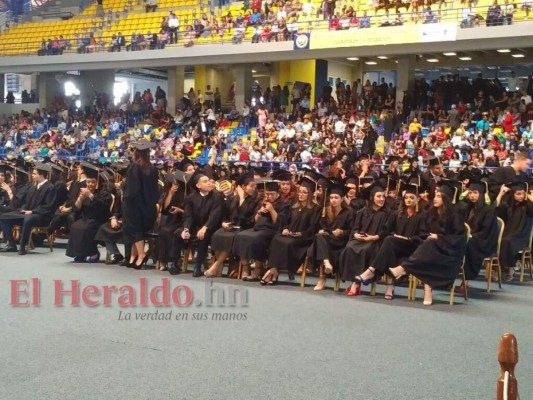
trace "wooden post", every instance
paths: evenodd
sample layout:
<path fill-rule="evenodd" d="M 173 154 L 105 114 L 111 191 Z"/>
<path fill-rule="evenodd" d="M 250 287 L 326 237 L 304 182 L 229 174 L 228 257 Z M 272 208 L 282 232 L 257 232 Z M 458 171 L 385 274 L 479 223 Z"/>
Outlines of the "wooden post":
<path fill-rule="evenodd" d="M 501 368 L 497 383 L 497 387 L 496 400 L 518 400 L 518 388 L 517 381 L 514 374 L 515 365 L 518 363 L 518 353 L 516 337 L 513 334 L 507 333 L 501 337 L 498 352 L 498 360 Z"/>

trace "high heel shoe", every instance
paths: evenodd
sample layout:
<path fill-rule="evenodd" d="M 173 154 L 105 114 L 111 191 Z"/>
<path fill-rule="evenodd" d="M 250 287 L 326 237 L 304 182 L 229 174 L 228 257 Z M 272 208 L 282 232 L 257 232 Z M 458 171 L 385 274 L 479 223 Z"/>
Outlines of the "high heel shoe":
<path fill-rule="evenodd" d="M 391 275 L 392 275 L 394 279 L 398 281 L 399 280 L 403 278 L 405 275 L 406 277 L 406 272 L 402 273 L 398 275 L 394 274 L 393 269 L 394 268 L 389 268 L 389 271 Z"/>
<path fill-rule="evenodd" d="M 391 294 L 386 294 L 384 295 L 384 299 L 390 301 L 394 299 L 394 287 Z"/>
<path fill-rule="evenodd" d="M 128 262 L 126 266 L 128 268 L 134 268 L 136 264 L 137 258 L 139 257 L 135 257 L 132 262 Z"/>
<path fill-rule="evenodd" d="M 216 273 L 210 273 L 209 270 L 207 271 L 205 271 L 203 275 L 206 277 L 211 278 L 220 277 L 223 275 L 221 274 L 223 273 L 219 272 L 215 274 Z"/>
<path fill-rule="evenodd" d="M 359 275 L 355 277 L 354 280 L 360 284 L 364 285 L 365 286 L 369 285 L 370 283 L 374 282 L 375 278 L 375 276 L 374 276 L 371 278 L 365 280 Z"/>
<path fill-rule="evenodd" d="M 431 300 L 426 300 L 424 299 L 423 301 L 423 305 L 426 306 L 431 306 L 432 304 L 432 297 Z M 432 294 L 432 290 L 431 289 L 427 291 L 425 290 L 424 289 L 424 293 L 428 292 Z"/>
<path fill-rule="evenodd" d="M 361 285 L 356 285 L 356 287 L 354 291 L 351 290 L 351 285 L 348 289 L 346 293 L 347 296 L 351 297 L 360 295 L 361 289 Z"/>
<path fill-rule="evenodd" d="M 146 264 L 148 260 L 149 256 L 147 255 L 145 255 L 140 264 L 134 263 L 134 269 L 139 270 L 146 269 Z"/>

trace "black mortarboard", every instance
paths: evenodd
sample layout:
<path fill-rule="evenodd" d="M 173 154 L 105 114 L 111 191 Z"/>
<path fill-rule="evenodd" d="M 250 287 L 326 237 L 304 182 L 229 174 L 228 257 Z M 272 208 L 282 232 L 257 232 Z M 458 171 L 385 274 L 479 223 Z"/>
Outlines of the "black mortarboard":
<path fill-rule="evenodd" d="M 392 156 L 389 156 L 387 160 L 387 164 L 389 164 L 395 161 L 400 161 L 400 157 L 395 155 L 390 155 Z"/>
<path fill-rule="evenodd" d="M 471 180 L 473 179 L 473 175 L 470 170 L 466 169 L 460 170 L 457 176 L 457 180 L 462 181 L 467 180 L 465 179 Z"/>
<path fill-rule="evenodd" d="M 190 182 L 195 189 L 199 179 L 200 179 L 205 176 L 207 176 L 204 172 L 198 169 L 191 175 Z"/>
<path fill-rule="evenodd" d="M 285 170 L 279 169 L 272 174 L 272 179 L 280 181 L 292 181 L 293 176 L 292 175 L 289 171 Z"/>
<path fill-rule="evenodd" d="M 255 176 L 259 176 L 260 178 L 264 178 L 268 175 L 269 171 L 269 169 L 268 168 L 260 167 L 256 167 L 252 168 L 252 174 Z"/>
<path fill-rule="evenodd" d="M 468 189 L 470 190 L 477 191 L 481 193 L 488 193 L 488 186 L 487 182 L 479 180 L 471 180 L 468 185 Z"/>
<path fill-rule="evenodd" d="M 442 163 L 439 157 L 433 156 L 429 156 L 423 160 L 426 161 L 428 165 L 428 166 L 432 166 L 441 165 Z"/>
<path fill-rule="evenodd" d="M 358 185 L 358 179 L 354 177 L 349 177 L 345 179 L 344 182 L 345 185 L 352 184 Z"/>
<path fill-rule="evenodd" d="M 398 188 L 399 181 L 395 179 L 390 176 L 387 177 L 387 182 L 386 187 L 388 191 L 396 191 Z"/>
<path fill-rule="evenodd" d="M 323 177 L 321 174 L 313 170 L 309 169 L 305 169 L 304 172 L 303 176 L 308 178 L 316 182 L 322 177 Z"/>
<path fill-rule="evenodd" d="M 172 172 L 168 172 L 165 176 L 165 180 L 170 183 L 177 183 L 177 181 L 184 182 L 182 183 L 187 183 L 190 179 L 192 175 L 193 174 L 186 174 L 182 171 L 178 170 Z"/>
<path fill-rule="evenodd" d="M 193 165 L 194 167 L 195 163 L 193 161 L 186 157 L 185 156 L 178 165 L 178 169 L 184 172 L 185 172 L 187 168 L 189 165 Z"/>
<path fill-rule="evenodd" d="M 369 158 L 371 157 L 367 154 L 363 154 L 359 155 L 356 159 L 356 161 L 367 160 L 371 159 Z"/>
<path fill-rule="evenodd" d="M 418 196 L 419 189 L 418 185 L 401 182 L 399 192 L 403 196 L 408 193 L 417 195 Z"/>
<path fill-rule="evenodd" d="M 7 172 L 11 171 L 12 167 L 6 164 L 0 164 L 0 173 L 4 173 L 5 174 Z"/>
<path fill-rule="evenodd" d="M 235 181 L 236 184 L 240 186 L 245 185 L 246 185 L 254 180 L 254 173 L 250 171 L 250 172 L 245 173 L 240 175 Z"/>
<path fill-rule="evenodd" d="M 527 182 L 523 181 L 518 181 L 504 185 L 510 188 L 511 190 L 516 191 L 522 190 L 526 191 L 526 194 L 529 190 L 529 186 Z"/>
<path fill-rule="evenodd" d="M 317 181 L 317 185 L 321 187 L 324 191 L 329 189 L 331 182 L 330 180 L 323 176 L 321 176 Z"/>
<path fill-rule="evenodd" d="M 370 184 L 374 183 L 374 180 L 376 180 L 372 177 L 359 177 L 359 185 Z"/>
<path fill-rule="evenodd" d="M 335 180 L 330 180 L 329 194 L 336 194 L 342 197 L 346 196 L 347 189 L 342 182 Z"/>
<path fill-rule="evenodd" d="M 316 191 L 317 187 L 317 183 L 311 179 L 305 176 L 299 181 L 300 186 L 308 189 L 310 195 L 311 195 Z"/>
<path fill-rule="evenodd" d="M 462 190 L 462 183 L 458 181 L 452 180 L 441 180 L 438 185 L 438 190 L 446 196 L 451 202 L 455 204 Z"/>
<path fill-rule="evenodd" d="M 34 169 L 42 173 L 45 173 L 48 179 L 50 179 L 50 177 L 52 169 L 50 165 L 42 163 L 34 163 Z"/>
<path fill-rule="evenodd" d="M 368 200 L 372 200 L 373 196 L 378 192 L 382 192 L 385 190 L 381 184 L 377 181 L 361 191 L 361 197 L 364 199 Z"/>
<path fill-rule="evenodd" d="M 257 181 L 258 188 L 263 190 L 266 191 L 273 192 L 277 192 L 279 189 L 279 181 L 275 180 L 259 180 L 261 181 Z"/>
<path fill-rule="evenodd" d="M 141 151 L 148 150 L 152 148 L 157 145 L 153 142 L 149 141 L 144 138 L 142 138 L 136 142 L 131 143 L 131 146 L 136 149 Z"/>

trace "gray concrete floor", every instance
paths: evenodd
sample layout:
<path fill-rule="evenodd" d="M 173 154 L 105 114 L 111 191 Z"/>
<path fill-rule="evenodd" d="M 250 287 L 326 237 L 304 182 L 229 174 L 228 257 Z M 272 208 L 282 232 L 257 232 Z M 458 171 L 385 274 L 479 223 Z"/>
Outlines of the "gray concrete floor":
<path fill-rule="evenodd" d="M 455 306 L 449 306 L 447 293 L 436 293 L 434 307 L 423 307 L 421 301 L 407 302 L 404 288 L 397 289 L 397 298 L 390 302 L 383 300 L 381 287 L 376 298 L 366 293 L 354 299 L 329 290 L 317 293 L 286 282 L 282 274 L 280 286 L 268 288 L 223 278 L 213 281 L 214 287 L 247 289 L 248 307 L 206 307 L 206 278 L 192 278 L 191 274 L 170 277 L 172 285 L 189 285 L 196 300 L 190 307 L 159 310 L 188 313 L 187 321 L 135 321 L 135 312 L 154 312 L 156 307 L 121 308 L 115 300 L 111 307 L 53 307 L 53 280 L 80 280 L 82 285 L 139 285 L 138 279 L 145 276 L 152 287 L 171 275 L 154 270 L 140 271 L 101 264 L 71 264 L 61 248 L 53 252 L 40 248 L 23 257 L 13 254 L 0 254 L 0 344 L 2 359 L 0 370 L 0 399 L 313 399 L 334 399 L 338 398 L 388 400 L 493 399 L 499 368 L 496 357 L 499 338 L 504 332 L 513 332 L 518 338 L 520 360 L 516 370 L 522 399 L 533 399 L 533 339 L 531 319 L 533 283 L 509 284 L 489 295 L 483 292 L 484 281 L 477 281 L 466 305 L 460 296 Z M 24 308 L 10 307 L 10 280 L 39 278 L 41 283 L 41 306 Z M 246 320 L 212 321 L 214 313 L 246 314 Z M 132 321 L 118 321 L 120 311 L 132 313 Z M 194 313 L 207 314 L 208 320 L 193 320 Z"/>

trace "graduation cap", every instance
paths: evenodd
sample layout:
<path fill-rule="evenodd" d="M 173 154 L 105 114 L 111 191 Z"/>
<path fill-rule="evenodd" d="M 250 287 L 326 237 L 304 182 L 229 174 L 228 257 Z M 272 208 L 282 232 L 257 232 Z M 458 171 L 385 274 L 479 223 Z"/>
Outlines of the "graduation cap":
<path fill-rule="evenodd" d="M 254 173 L 250 171 L 244 174 L 241 174 L 235 181 L 236 184 L 240 186 L 246 185 L 251 182 L 254 181 Z"/>
<path fill-rule="evenodd" d="M 370 184 L 374 183 L 375 180 L 374 177 L 359 177 L 359 184 L 362 188 L 362 185 L 366 184 Z"/>
<path fill-rule="evenodd" d="M 429 156 L 424 159 L 430 167 L 433 166 L 441 165 L 442 163 L 439 157 L 433 156 Z"/>
<path fill-rule="evenodd" d="M 486 181 L 478 180 L 471 180 L 468 185 L 467 187 L 468 189 L 473 191 L 477 191 L 480 193 L 488 193 L 488 184 Z"/>
<path fill-rule="evenodd" d="M 224 193 L 225 192 L 231 190 L 232 186 L 232 184 L 230 181 L 226 180 L 221 180 L 223 181 L 216 182 L 215 186 L 216 190 L 217 190 Z"/>
<path fill-rule="evenodd" d="M 270 192 L 277 192 L 279 189 L 279 185 L 280 181 L 276 180 L 265 180 L 267 179 L 263 180 L 256 181 L 259 190 L 264 190 L 265 192 L 269 191 Z"/>
<path fill-rule="evenodd" d="M 395 155 L 392 155 L 388 157 L 387 164 L 389 164 L 395 161 L 400 161 L 400 157 Z"/>
<path fill-rule="evenodd" d="M 280 170 L 275 171 L 271 176 L 273 180 L 282 181 L 292 181 L 293 176 L 289 171 L 280 169 Z"/>
<path fill-rule="evenodd" d="M 153 142 L 149 141 L 144 138 L 142 138 L 136 142 L 131 143 L 131 146 L 137 150 L 143 151 L 148 150 L 156 146 L 157 145 Z"/>
<path fill-rule="evenodd" d="M 34 163 L 34 169 L 38 171 L 40 173 L 47 176 L 48 178 L 49 180 L 50 178 L 50 177 L 52 169 L 49 165 L 42 163 Z"/>
<path fill-rule="evenodd" d="M 510 188 L 514 192 L 522 190 L 526 192 L 526 195 L 529 191 L 529 186 L 527 182 L 523 181 L 517 181 L 504 185 Z"/>
<path fill-rule="evenodd" d="M 51 167 L 53 172 L 65 173 L 65 169 L 59 165 L 52 163 L 51 162 L 50 167 Z"/>
<path fill-rule="evenodd" d="M 253 167 L 251 173 L 255 176 L 259 176 L 260 178 L 264 178 L 268 175 L 269 171 L 269 169 L 264 167 Z"/>
<path fill-rule="evenodd" d="M 317 187 L 317 182 L 313 180 L 306 176 L 305 176 L 298 182 L 301 188 L 302 187 L 306 187 L 304 188 L 308 189 L 309 195 L 311 195 L 316 191 Z"/>
<path fill-rule="evenodd" d="M 304 172 L 303 177 L 305 177 L 315 182 L 316 182 L 322 177 L 324 177 L 321 174 L 313 170 L 309 169 L 305 169 Z"/>
<path fill-rule="evenodd" d="M 375 182 L 370 185 L 370 186 L 366 188 L 361 191 L 361 197 L 366 200 L 372 200 L 373 197 L 376 193 L 385 191 L 384 187 L 382 186 L 380 182 L 376 181 Z"/>
<path fill-rule="evenodd" d="M 406 194 L 413 194 L 417 196 L 418 198 L 419 192 L 419 186 L 415 184 L 401 182 L 400 184 L 399 191 L 402 195 L 403 196 Z"/>
<path fill-rule="evenodd" d="M 462 189 L 462 184 L 460 181 L 450 180 L 439 180 L 438 190 L 442 193 L 454 204 L 456 203 L 461 193 Z"/>
<path fill-rule="evenodd" d="M 339 195 L 340 197 L 344 197 L 346 194 L 348 188 L 345 186 L 343 182 L 336 180 L 330 180 L 329 193 L 330 195 L 333 194 Z"/>
<path fill-rule="evenodd" d="M 177 168 L 182 171 L 185 172 L 187 169 L 189 165 L 195 166 L 195 163 L 187 157 L 184 157 L 178 165 Z"/>
<path fill-rule="evenodd" d="M 367 154 L 363 154 L 359 155 L 356 159 L 356 161 L 369 160 L 370 160 L 370 156 Z"/>
<path fill-rule="evenodd" d="M 198 169 L 191 175 L 189 182 L 193 185 L 194 189 L 195 188 L 199 180 L 203 177 L 207 177 L 207 175 L 202 171 Z"/>
<path fill-rule="evenodd" d="M 0 164 L 0 173 L 2 173 L 4 174 L 11 171 L 13 167 L 7 164 Z"/>
<path fill-rule="evenodd" d="M 354 177 L 348 177 L 344 179 L 344 185 L 346 186 L 350 184 L 351 185 L 358 185 L 358 179 Z"/>
<path fill-rule="evenodd" d="M 399 181 L 393 178 L 389 175 L 387 178 L 387 182 L 386 187 L 388 192 L 393 191 L 393 192 L 398 190 L 399 182 Z"/>

